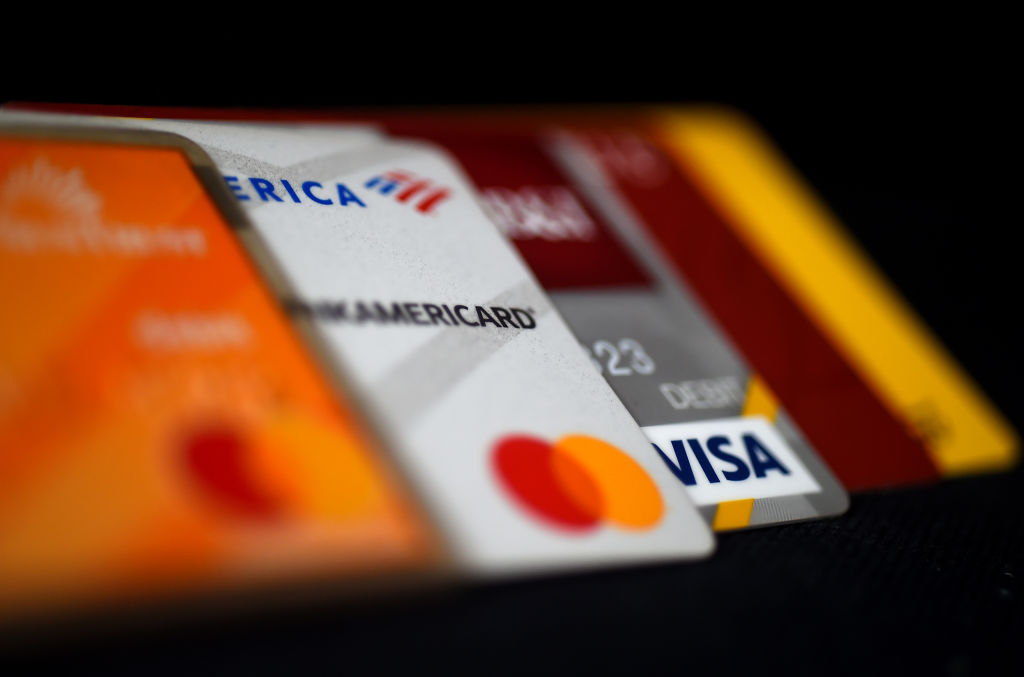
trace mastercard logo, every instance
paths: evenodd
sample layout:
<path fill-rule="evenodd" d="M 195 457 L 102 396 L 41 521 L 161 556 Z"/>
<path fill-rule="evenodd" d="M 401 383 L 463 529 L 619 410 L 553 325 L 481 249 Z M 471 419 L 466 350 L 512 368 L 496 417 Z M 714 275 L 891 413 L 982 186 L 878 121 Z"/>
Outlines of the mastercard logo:
<path fill-rule="evenodd" d="M 565 436 L 553 443 L 529 435 L 509 435 L 495 443 L 492 459 L 494 470 L 505 490 L 528 512 L 549 525 L 572 531 L 587 531 L 604 522 L 626 530 L 642 530 L 651 528 L 659 522 L 664 512 L 664 505 L 658 488 L 644 470 L 628 455 L 616 447 L 599 439 L 584 435 Z"/>
<path fill-rule="evenodd" d="M 211 508 L 216 514 L 250 522 L 273 522 L 296 517 L 342 520 L 363 516 L 380 504 L 382 487 L 377 471 L 363 452 L 361 441 L 348 429 L 294 411 L 269 416 L 255 424 L 242 427 L 224 422 L 212 422 L 189 428 L 180 440 L 179 457 L 181 476 L 201 505 Z"/>

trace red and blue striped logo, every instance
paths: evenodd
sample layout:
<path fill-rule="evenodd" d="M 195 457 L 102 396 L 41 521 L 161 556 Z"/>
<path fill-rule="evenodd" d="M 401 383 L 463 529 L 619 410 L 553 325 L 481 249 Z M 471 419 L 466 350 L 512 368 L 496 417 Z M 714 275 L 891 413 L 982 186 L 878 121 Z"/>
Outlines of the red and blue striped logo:
<path fill-rule="evenodd" d="M 425 213 L 431 213 L 441 202 L 450 197 L 451 193 L 447 187 L 435 185 L 431 180 L 418 177 L 408 172 L 399 170 L 392 170 L 371 178 L 364 184 L 367 189 L 374 190 L 385 196 L 393 195 L 396 201 L 413 205 L 418 212 Z"/>

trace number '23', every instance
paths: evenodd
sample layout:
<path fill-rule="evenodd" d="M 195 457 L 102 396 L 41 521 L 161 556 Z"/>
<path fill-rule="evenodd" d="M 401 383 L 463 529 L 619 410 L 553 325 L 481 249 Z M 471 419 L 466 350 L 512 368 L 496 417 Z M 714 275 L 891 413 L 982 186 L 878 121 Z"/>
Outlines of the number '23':
<path fill-rule="evenodd" d="M 634 339 L 624 338 L 615 343 L 604 339 L 595 341 L 592 346 L 583 346 L 591 360 L 600 373 L 606 372 L 611 376 L 625 376 L 634 374 L 648 375 L 655 372 L 655 364 L 653 360 L 645 351 L 642 345 Z"/>

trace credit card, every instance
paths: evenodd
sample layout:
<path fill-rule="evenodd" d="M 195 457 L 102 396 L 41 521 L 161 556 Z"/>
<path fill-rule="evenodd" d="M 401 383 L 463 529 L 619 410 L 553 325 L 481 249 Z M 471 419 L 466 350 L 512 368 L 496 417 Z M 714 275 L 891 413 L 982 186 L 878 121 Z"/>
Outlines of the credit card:
<path fill-rule="evenodd" d="M 209 158 L 195 145 L 173 135 L 141 131 L 24 127 L 0 126 L 0 392 L 0 615 L 7 618 L 68 607 L 271 584 L 294 579 L 330 582 L 429 569 L 441 563 L 441 545 L 328 365 L 319 364 L 278 303 L 283 288 L 262 244 L 224 187 Z"/>
<path fill-rule="evenodd" d="M 295 317 L 314 322 L 381 424 L 381 429 L 443 528 L 460 562 L 474 573 L 487 575 L 695 557 L 709 553 L 714 537 L 671 471 L 657 456 L 617 397 L 586 359 L 566 325 L 515 252 L 477 204 L 474 191 L 447 156 L 424 144 L 394 142 L 353 145 L 339 131 L 319 130 L 319 144 L 305 156 L 283 165 L 270 159 L 279 146 L 265 147 L 256 133 L 244 143 L 214 136 L 224 125 L 209 125 L 202 142 L 276 256 L 297 293 L 288 306 Z M 196 123 L 159 122 L 160 127 L 192 135 Z M 103 120 L 103 124 L 154 125 L 142 120 Z"/>
<path fill-rule="evenodd" d="M 668 111 L 658 119 L 659 132 L 666 145 L 706 197 L 720 211 L 732 232 L 762 261 L 765 268 L 786 289 L 809 320 L 816 323 L 891 412 L 923 444 L 939 471 L 946 476 L 1006 468 L 1016 462 L 1019 451 L 1018 435 L 837 221 L 756 125 L 734 112 L 718 109 Z"/>
<path fill-rule="evenodd" d="M 594 126 L 576 133 L 617 193 L 624 198 L 675 272 L 685 278 L 706 308 L 756 372 L 766 382 L 798 426 L 846 488 L 851 491 L 936 480 L 939 474 L 921 443 L 881 401 L 873 387 L 846 360 L 821 329 L 729 225 L 690 176 L 646 135 L 643 118 L 637 117 L 625 123 Z"/>
<path fill-rule="evenodd" d="M 764 382 L 747 367 L 716 330 L 699 305 L 665 265 L 609 182 L 601 176 L 585 149 L 564 135 L 555 143 L 546 143 L 539 135 L 441 131 L 423 124 L 392 125 L 403 133 L 428 136 L 454 154 L 481 191 L 481 200 L 504 233 L 514 242 L 593 361 L 653 443 L 655 451 L 717 531 L 759 526 L 839 514 L 849 505 L 846 493 L 779 405 Z"/>

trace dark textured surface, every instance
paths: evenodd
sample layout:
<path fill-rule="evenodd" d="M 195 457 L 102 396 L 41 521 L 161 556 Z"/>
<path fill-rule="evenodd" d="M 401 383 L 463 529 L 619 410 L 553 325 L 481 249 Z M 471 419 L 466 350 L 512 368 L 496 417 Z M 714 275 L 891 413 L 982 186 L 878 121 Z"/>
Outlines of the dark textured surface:
<path fill-rule="evenodd" d="M 553 578 L 463 590 L 435 599 L 392 603 L 389 607 L 354 611 L 327 606 L 310 615 L 271 616 L 219 625 L 203 624 L 60 645 L 58 659 L 129 672 L 188 673 L 195 669 L 261 673 L 293 670 L 418 669 L 426 665 L 522 673 L 544 670 L 685 671 L 698 668 L 777 673 L 901 674 L 907 672 L 950 675 L 1018 673 L 1024 668 L 1019 646 L 1024 633 L 1024 555 L 1021 551 L 1024 523 L 1017 501 L 1023 475 L 1016 474 L 960 480 L 933 487 L 858 495 L 845 518 L 722 536 L 716 556 L 705 562 Z M 50 659 L 53 651 L 32 653 Z"/>
<path fill-rule="evenodd" d="M 722 536 L 716 556 L 706 562 L 569 576 L 463 589 L 450 595 L 357 609 L 328 603 L 313 611 L 269 614 L 215 623 L 178 624 L 175 628 L 21 646 L 7 656 L 37 664 L 56 661 L 133 673 L 369 672 L 381 668 L 421 673 L 460 668 L 482 673 L 595 672 L 842 674 L 1024 674 L 1024 472 L 955 480 L 932 486 L 855 495 L 849 513 L 839 519 Z M 1000 158 L 1018 151 L 1011 117 L 976 74 L 910 67 L 890 72 L 887 65 L 864 78 L 843 70 L 827 80 L 774 80 L 762 90 L 751 76 L 730 87 L 710 78 L 690 98 L 723 100 L 746 109 L 762 122 L 929 323 L 1020 430 L 1024 422 L 1024 401 L 1021 397 L 1020 254 L 1012 243 L 1021 218 L 1011 203 L 1019 173 L 1002 170 Z M 297 105 L 522 101 L 509 89 L 432 91 L 377 96 L 378 82 L 360 81 L 364 89 L 344 98 L 324 90 L 295 88 L 287 101 L 280 92 L 204 96 L 184 93 L 57 97 L 108 103 Z M 533 93 L 533 100 L 673 99 L 680 95 L 663 83 L 652 90 Z M 46 98 L 35 92 L 15 92 L 10 98 Z"/>

